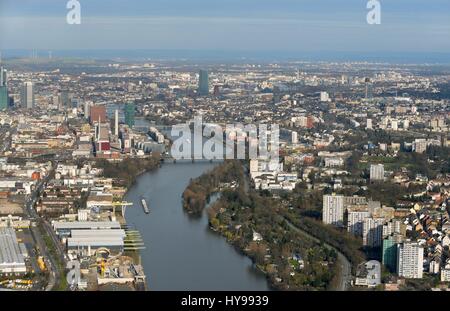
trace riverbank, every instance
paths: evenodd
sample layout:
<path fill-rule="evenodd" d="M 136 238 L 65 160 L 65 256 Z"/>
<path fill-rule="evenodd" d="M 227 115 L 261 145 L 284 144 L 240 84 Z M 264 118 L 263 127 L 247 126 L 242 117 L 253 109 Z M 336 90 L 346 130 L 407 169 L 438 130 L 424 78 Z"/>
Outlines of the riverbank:
<path fill-rule="evenodd" d="M 139 158 L 126 158 L 119 162 L 112 162 L 102 159 L 96 161 L 96 168 L 103 169 L 103 176 L 106 178 L 114 178 L 116 181 L 116 185 L 125 187 L 128 190 L 135 182 L 138 177 L 143 174 L 147 172 L 158 168 L 161 164 L 161 156 L 158 154 L 147 157 Z"/>
<path fill-rule="evenodd" d="M 136 182 L 139 177 L 148 172 L 153 171 L 160 167 L 161 163 L 161 159 L 160 155 L 154 155 L 144 158 L 128 158 L 116 163 L 117 162 L 111 162 L 104 160 L 100 160 L 96 162 L 96 167 L 103 170 L 103 176 L 107 178 L 115 178 L 115 186 L 125 187 L 125 193 L 120 200 L 121 202 L 130 189 Z M 140 250 L 126 251 L 123 255 L 129 256 L 135 264 L 141 265 L 142 261 Z M 126 219 L 121 214 L 117 214 L 116 217 L 122 227 L 128 227 Z M 148 290 L 148 284 L 146 283 L 143 290 Z M 138 289 L 135 285 L 135 289 L 138 290 Z"/>
<path fill-rule="evenodd" d="M 250 259 L 256 267 L 264 273 L 271 287 L 278 290 L 326 290 L 331 288 L 333 279 L 338 271 L 338 255 L 335 250 L 326 247 L 317 241 L 306 237 L 291 227 L 284 219 L 279 217 L 282 207 L 279 201 L 256 191 L 249 189 L 242 163 L 236 161 L 232 161 L 192 181 L 187 188 L 188 195 L 184 197 L 186 207 L 192 207 L 192 199 L 202 198 L 194 201 L 193 209 L 198 212 L 207 207 L 203 203 L 203 199 L 212 195 L 209 191 L 219 185 L 221 189 L 220 194 L 220 199 L 207 210 L 209 225 L 210 229 L 225 237 L 226 241 Z M 231 170 L 234 180 L 220 180 L 221 176 L 229 177 Z M 186 202 L 186 198 L 191 199 L 191 201 Z M 196 190 L 202 191 L 196 194 Z"/>
<path fill-rule="evenodd" d="M 183 208 L 190 214 L 197 216 L 201 216 L 212 194 L 217 191 L 220 186 L 225 184 L 232 183 L 240 179 L 240 172 L 234 161 L 226 161 L 216 167 L 212 170 L 195 179 L 192 179 L 182 195 L 183 201 Z"/>

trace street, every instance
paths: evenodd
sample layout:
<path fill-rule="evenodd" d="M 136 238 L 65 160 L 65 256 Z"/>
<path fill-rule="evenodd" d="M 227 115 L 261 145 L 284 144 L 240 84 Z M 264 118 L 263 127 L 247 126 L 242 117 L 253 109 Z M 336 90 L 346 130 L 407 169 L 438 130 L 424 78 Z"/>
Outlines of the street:
<path fill-rule="evenodd" d="M 34 207 L 39 195 L 50 178 L 52 172 L 50 172 L 45 179 L 39 181 L 31 194 L 26 197 L 25 210 L 29 218 L 35 225 L 30 228 L 31 233 L 35 242 L 39 249 L 41 254 L 45 259 L 46 266 L 48 267 L 49 273 L 49 277 L 48 284 L 45 290 L 49 291 L 56 287 L 61 277 L 56 260 L 48 248 L 39 229 L 37 228 L 41 227 L 51 239 L 59 256 L 60 261 L 64 264 L 66 263 L 64 251 L 49 223 L 40 217 Z M 55 163 L 53 163 L 52 170 L 53 171 L 55 167 Z"/>
<path fill-rule="evenodd" d="M 291 229 L 318 243 L 323 243 L 325 247 L 332 249 L 337 253 L 338 263 L 340 266 L 341 272 L 340 274 L 339 287 L 334 290 L 338 291 L 346 291 L 350 285 L 352 276 L 351 273 L 351 264 L 347 258 L 338 250 L 332 246 L 314 237 L 305 231 L 297 227 L 288 220 L 287 218 L 283 217 L 283 219 L 288 225 Z"/>

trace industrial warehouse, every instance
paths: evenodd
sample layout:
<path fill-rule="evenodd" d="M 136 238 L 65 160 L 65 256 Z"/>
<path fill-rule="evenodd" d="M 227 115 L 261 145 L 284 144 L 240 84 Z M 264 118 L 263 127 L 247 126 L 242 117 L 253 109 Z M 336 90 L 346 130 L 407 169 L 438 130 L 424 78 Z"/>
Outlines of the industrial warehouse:
<path fill-rule="evenodd" d="M 91 256 L 98 248 L 108 248 L 111 252 L 121 253 L 124 249 L 124 241 L 126 234 L 124 230 L 120 228 L 120 224 L 117 222 L 55 222 L 53 225 L 56 232 L 64 244 L 66 244 L 68 253 L 82 253 Z"/>
<path fill-rule="evenodd" d="M 15 232 L 13 228 L 0 228 L 0 275 L 16 275 L 25 274 L 27 271 L 24 257 L 27 257 L 27 252 L 24 244 L 19 243 Z"/>

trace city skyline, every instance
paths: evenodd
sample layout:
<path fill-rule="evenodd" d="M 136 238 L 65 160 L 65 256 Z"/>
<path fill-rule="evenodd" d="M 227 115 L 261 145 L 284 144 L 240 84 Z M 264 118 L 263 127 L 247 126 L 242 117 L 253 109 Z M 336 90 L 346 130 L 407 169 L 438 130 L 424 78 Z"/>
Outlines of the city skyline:
<path fill-rule="evenodd" d="M 216 310 L 247 307 L 263 310 L 305 300 L 315 303 L 350 300 L 308 298 L 308 293 L 329 292 L 369 293 L 450 291 L 450 39 L 449 0 L 365 0 L 226 0 L 220 1 L 186 0 L 0 0 L 0 291 L 146 292 L 153 306 Z M 100 297 L 83 305 L 108 307 Z M 420 303 L 429 306 L 432 299 L 411 299 L 417 309 Z M 386 307 L 387 294 L 373 301 Z M 154 293 L 168 291 L 169 299 Z M 136 299 L 124 300 L 129 308 Z"/>

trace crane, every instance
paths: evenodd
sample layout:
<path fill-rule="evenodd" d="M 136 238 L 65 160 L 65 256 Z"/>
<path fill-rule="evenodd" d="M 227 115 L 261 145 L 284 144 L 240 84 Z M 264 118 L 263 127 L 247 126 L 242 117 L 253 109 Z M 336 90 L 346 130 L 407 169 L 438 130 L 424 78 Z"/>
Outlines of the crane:
<path fill-rule="evenodd" d="M 117 201 L 112 203 L 113 209 L 113 214 L 115 214 L 117 205 L 118 206 L 121 206 L 121 209 L 122 217 L 125 217 L 126 207 L 129 206 L 133 206 L 133 203 L 124 201 L 121 202 Z"/>

